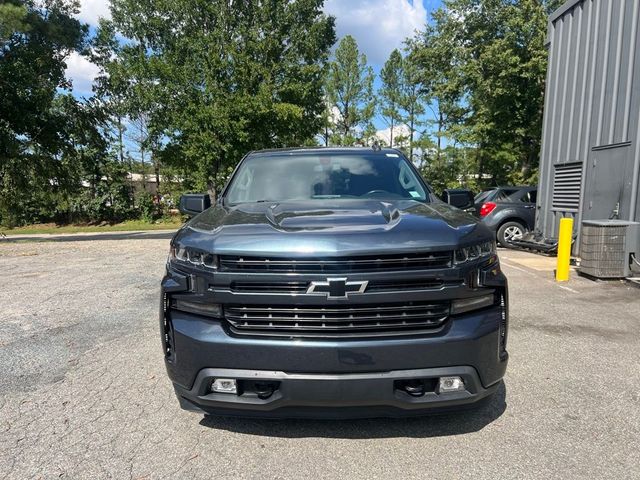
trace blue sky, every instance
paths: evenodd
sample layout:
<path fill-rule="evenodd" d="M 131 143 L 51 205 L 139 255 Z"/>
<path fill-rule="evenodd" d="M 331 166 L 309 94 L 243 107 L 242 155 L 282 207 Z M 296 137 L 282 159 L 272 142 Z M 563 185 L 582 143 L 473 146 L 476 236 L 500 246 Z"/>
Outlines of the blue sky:
<path fill-rule="evenodd" d="M 338 38 L 348 34 L 356 38 L 362 52 L 366 54 L 369 62 L 377 73 L 393 48 L 401 48 L 403 40 L 412 34 L 417 29 L 421 29 L 427 19 L 427 15 L 441 4 L 441 0 L 325 0 L 325 11 L 335 16 Z M 73 54 L 68 60 L 67 76 L 73 80 L 74 92 L 77 96 L 90 96 L 93 77 L 98 73 L 97 67 L 83 58 Z M 109 15 L 109 2 L 105 0 L 80 0 L 81 8 L 79 18 L 93 26 L 97 24 L 98 18 Z M 376 123 L 380 129 L 384 126 L 379 119 Z"/>

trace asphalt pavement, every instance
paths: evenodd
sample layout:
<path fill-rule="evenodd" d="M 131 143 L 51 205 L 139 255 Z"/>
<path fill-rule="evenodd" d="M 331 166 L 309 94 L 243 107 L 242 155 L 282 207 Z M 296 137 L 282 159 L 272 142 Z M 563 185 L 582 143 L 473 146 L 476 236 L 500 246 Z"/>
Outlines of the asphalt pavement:
<path fill-rule="evenodd" d="M 553 282 L 553 260 L 523 252 L 501 251 L 503 266 L 509 279 L 511 298 L 510 363 L 503 387 L 488 406 L 476 411 L 406 420 L 378 419 L 350 421 L 256 420 L 204 417 L 180 410 L 164 370 L 158 330 L 158 286 L 168 250 L 168 235 L 33 242 L 0 242 L 0 478 L 139 478 L 358 478 L 558 478 L 640 478 L 640 288 L 620 282 L 595 282 L 574 276 L 567 285 Z"/>

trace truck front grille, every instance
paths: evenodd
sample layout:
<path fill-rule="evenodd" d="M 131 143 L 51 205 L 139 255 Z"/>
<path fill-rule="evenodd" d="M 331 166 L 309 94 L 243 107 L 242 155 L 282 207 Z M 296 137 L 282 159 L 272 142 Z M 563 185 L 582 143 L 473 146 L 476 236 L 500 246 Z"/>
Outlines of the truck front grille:
<path fill-rule="evenodd" d="M 450 302 L 412 302 L 407 304 L 393 304 L 370 306 L 270 306 L 225 306 L 225 317 L 234 333 L 242 335 L 296 337 L 359 337 L 415 334 L 429 332 L 439 329 L 449 317 Z"/>
<path fill-rule="evenodd" d="M 441 269 L 450 268 L 452 263 L 452 251 L 399 255 L 332 258 L 298 258 L 294 259 L 284 258 L 251 257 L 241 256 L 221 256 L 219 260 L 221 271 L 260 272 L 311 273 L 333 273 L 397 271 L 424 269 Z"/>
<path fill-rule="evenodd" d="M 311 282 L 305 281 L 286 281 L 282 282 L 272 281 L 233 281 L 230 286 L 231 292 L 246 293 L 274 293 L 305 294 Z M 431 279 L 401 280 L 375 280 L 369 281 L 367 288 L 367 292 L 392 292 L 418 290 L 435 290 L 440 289 L 445 286 L 457 286 L 461 284 L 463 280 L 449 281 L 445 282 L 441 280 Z M 215 290 L 216 286 L 212 284 L 208 287 Z"/>

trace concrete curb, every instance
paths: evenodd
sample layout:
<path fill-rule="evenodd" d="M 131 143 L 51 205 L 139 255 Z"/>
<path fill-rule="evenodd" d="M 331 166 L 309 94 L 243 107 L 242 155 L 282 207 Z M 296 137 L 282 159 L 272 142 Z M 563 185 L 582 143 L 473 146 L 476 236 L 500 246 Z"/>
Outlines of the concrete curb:
<path fill-rule="evenodd" d="M 136 230 L 134 231 L 91 232 L 48 234 L 22 234 L 5 236 L 0 238 L 0 244 L 4 242 L 8 243 L 27 242 L 45 242 L 52 241 L 56 242 L 79 241 L 110 240 L 161 239 L 165 238 L 170 239 L 177 230 Z"/>

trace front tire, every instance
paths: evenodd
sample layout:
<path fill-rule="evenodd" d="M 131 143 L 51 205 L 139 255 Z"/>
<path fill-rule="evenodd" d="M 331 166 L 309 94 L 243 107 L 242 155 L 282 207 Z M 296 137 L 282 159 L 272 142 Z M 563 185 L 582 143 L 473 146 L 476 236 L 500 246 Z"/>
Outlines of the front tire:
<path fill-rule="evenodd" d="M 500 245 L 506 248 L 511 248 L 513 240 L 520 240 L 523 236 L 527 229 L 520 223 L 515 221 L 509 221 L 500 226 L 497 233 L 497 240 Z"/>

